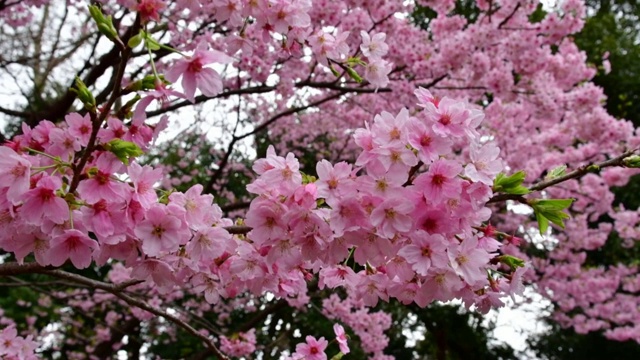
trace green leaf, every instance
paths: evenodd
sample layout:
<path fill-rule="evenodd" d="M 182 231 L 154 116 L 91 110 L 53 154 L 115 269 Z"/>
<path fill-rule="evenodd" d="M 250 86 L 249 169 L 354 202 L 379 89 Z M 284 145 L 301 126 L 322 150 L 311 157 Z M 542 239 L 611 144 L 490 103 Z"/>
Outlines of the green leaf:
<path fill-rule="evenodd" d="M 508 194 L 523 195 L 527 194 L 530 192 L 527 188 L 522 185 L 527 174 L 523 171 L 519 171 L 509 176 L 503 173 L 499 173 L 494 180 L 493 190 L 496 192 L 503 192 Z"/>
<path fill-rule="evenodd" d="M 105 17 L 100 7 L 95 5 L 89 5 L 89 11 L 91 16 L 96 23 L 100 32 L 108 38 L 113 41 L 118 38 L 118 34 L 113 24 L 112 17 L 110 16 Z"/>
<path fill-rule="evenodd" d="M 96 104 L 95 99 L 92 94 L 84 83 L 80 78 L 76 76 L 75 81 L 75 88 L 70 89 L 76 93 L 81 102 L 84 104 L 86 109 L 91 110 L 95 110 Z"/>
<path fill-rule="evenodd" d="M 640 156 L 636 155 L 633 155 L 623 159 L 623 163 L 626 167 L 635 168 L 640 168 Z"/>
<path fill-rule="evenodd" d="M 502 263 L 508 266 L 513 270 L 514 270 L 519 267 L 524 267 L 525 263 L 525 261 L 524 260 L 514 256 L 508 255 L 502 255 L 496 258 Z"/>
<path fill-rule="evenodd" d="M 306 184 L 313 183 L 317 180 L 314 176 L 306 174 L 302 172 L 302 184 Z"/>
<path fill-rule="evenodd" d="M 347 67 L 346 70 L 350 77 L 358 83 L 361 83 L 363 80 L 360 76 L 353 68 L 349 67 Z"/>
<path fill-rule="evenodd" d="M 562 228 L 564 228 L 564 225 L 563 220 L 571 217 L 567 214 L 563 212 L 559 212 L 555 211 L 557 212 L 544 212 L 543 214 L 545 218 L 546 218 L 553 223 L 561 227 Z"/>
<path fill-rule="evenodd" d="M 535 213 L 536 219 L 537 220 L 540 234 L 542 235 L 546 234 L 547 230 L 548 230 L 549 222 L 541 213 L 536 211 Z"/>
<path fill-rule="evenodd" d="M 118 139 L 113 139 L 103 146 L 106 150 L 111 152 L 126 165 L 129 165 L 129 159 L 142 155 L 143 151 L 135 144 L 131 142 Z"/>
<path fill-rule="evenodd" d="M 151 51 L 155 51 L 160 49 L 161 47 L 160 43 L 159 43 L 152 37 L 147 34 L 146 38 L 145 39 L 145 44 Z"/>
<path fill-rule="evenodd" d="M 559 166 L 550 171 L 545 178 L 547 180 L 549 180 L 565 175 L 566 173 L 567 166 L 566 165 L 563 165 Z"/>
<path fill-rule="evenodd" d="M 521 185 L 518 185 L 518 186 L 511 188 L 506 189 L 503 191 L 510 194 L 519 195 L 525 195 L 529 193 L 530 191 L 529 189 Z"/>
<path fill-rule="evenodd" d="M 329 67 L 331 71 L 334 76 L 339 77 L 340 75 L 340 73 L 331 65 L 333 64 L 329 64 Z"/>
<path fill-rule="evenodd" d="M 564 229 L 564 219 L 570 218 L 569 214 L 562 212 L 573 203 L 574 199 L 532 199 L 527 202 L 533 209 L 539 226 L 540 234 L 544 235 L 548 228 L 550 222 Z"/>
<path fill-rule="evenodd" d="M 516 186 L 522 184 L 526 176 L 525 172 L 521 170 L 515 173 L 510 176 L 507 176 L 503 173 L 499 173 L 494 181 L 494 186 L 511 187 Z"/>
<path fill-rule="evenodd" d="M 533 206 L 537 207 L 542 210 L 549 211 L 559 211 L 563 210 L 567 208 L 572 204 L 575 199 L 533 199 L 529 200 L 529 204 Z"/>
<path fill-rule="evenodd" d="M 144 31 L 142 31 L 136 35 L 131 37 L 128 42 L 127 45 L 132 49 L 140 45 L 143 40 L 144 36 Z"/>

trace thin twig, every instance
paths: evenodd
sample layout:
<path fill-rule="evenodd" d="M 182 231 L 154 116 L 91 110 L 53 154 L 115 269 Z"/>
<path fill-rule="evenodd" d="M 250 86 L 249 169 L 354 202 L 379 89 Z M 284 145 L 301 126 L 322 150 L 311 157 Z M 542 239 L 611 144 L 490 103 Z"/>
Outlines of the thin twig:
<path fill-rule="evenodd" d="M 21 265 L 14 263 L 0 264 L 0 276 L 13 275 L 29 273 L 39 273 L 66 280 L 79 284 L 89 286 L 90 288 L 103 290 L 114 295 L 124 301 L 128 304 L 147 311 L 155 315 L 160 316 L 177 325 L 203 341 L 214 355 L 222 360 L 229 360 L 229 358 L 221 352 L 210 338 L 202 334 L 184 321 L 176 316 L 150 305 L 143 301 L 123 292 L 123 287 L 130 286 L 136 281 L 130 281 L 119 284 L 111 284 L 88 278 L 77 274 L 71 273 L 61 270 L 53 270 L 35 263 L 29 263 Z"/>
<path fill-rule="evenodd" d="M 555 178 L 538 182 L 528 188 L 532 192 L 539 191 L 554 185 L 567 181 L 567 180 L 579 178 L 591 172 L 598 171 L 603 168 L 617 166 L 625 167 L 624 159 L 636 153 L 638 149 L 625 151 L 625 152 L 618 156 L 602 162 L 594 164 L 590 164 L 582 166 L 577 169 L 566 174 Z M 494 203 L 509 200 L 515 200 L 527 204 L 526 199 L 523 195 L 505 194 L 496 194 L 486 203 Z"/>
<path fill-rule="evenodd" d="M 99 117 L 92 110 L 90 113 L 92 124 L 92 130 L 88 144 L 79 162 L 73 166 L 73 177 L 68 192 L 73 193 L 79 184 L 82 172 L 96 146 L 97 136 L 100 129 L 110 113 L 112 107 L 121 94 L 122 88 L 121 86 L 127 64 L 132 52 L 132 49 L 122 44 L 129 40 L 125 38 L 123 42 L 119 40 L 116 44 L 121 47 L 121 57 L 117 72 L 114 78 L 112 91 L 107 103 L 102 107 Z M 135 21 L 129 34 L 136 34 L 141 26 L 141 21 L 139 15 Z"/>
<path fill-rule="evenodd" d="M 520 8 L 521 4 L 522 3 L 518 2 L 511 13 L 504 19 L 499 23 L 497 28 L 500 29 L 513 17 L 519 8 Z"/>

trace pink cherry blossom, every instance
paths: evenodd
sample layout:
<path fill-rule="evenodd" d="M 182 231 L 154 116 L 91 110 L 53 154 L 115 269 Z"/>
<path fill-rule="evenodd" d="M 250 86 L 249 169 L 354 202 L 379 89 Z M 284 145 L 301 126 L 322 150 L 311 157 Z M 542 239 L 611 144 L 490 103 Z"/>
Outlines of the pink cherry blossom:
<path fill-rule="evenodd" d="M 418 273 L 426 276 L 429 270 L 432 266 L 442 268 L 447 267 L 449 259 L 446 254 L 447 242 L 440 234 L 428 235 L 424 232 L 420 232 L 409 245 L 403 247 L 397 254 L 406 259 L 408 263 L 412 264 L 412 268 Z"/>
<path fill-rule="evenodd" d="M 134 161 L 128 168 L 128 172 L 134 187 L 133 198 L 139 202 L 144 208 L 148 208 L 157 201 L 157 196 L 153 188 L 154 184 L 160 180 L 162 176 L 162 172 L 161 169 L 154 169 L 147 165 L 142 167 Z"/>
<path fill-rule="evenodd" d="M 336 335 L 336 340 L 338 343 L 340 350 L 340 352 L 344 354 L 348 354 L 350 351 L 348 344 L 347 345 L 348 338 L 342 325 L 338 324 L 334 324 L 333 328 Z"/>
<path fill-rule="evenodd" d="M 388 45 L 385 43 L 386 35 L 385 33 L 374 33 L 371 37 L 366 31 L 361 31 L 362 43 L 360 47 L 364 55 L 370 59 L 378 59 L 386 55 L 388 51 Z"/>
<path fill-rule="evenodd" d="M 39 225 L 43 218 L 50 220 L 57 224 L 61 224 L 69 218 L 69 207 L 66 201 L 57 195 L 56 192 L 62 185 L 61 178 L 49 176 L 44 176 L 38 182 L 35 188 L 25 193 L 22 198 L 24 202 L 20 209 L 22 217 L 28 222 L 35 225 Z"/>
<path fill-rule="evenodd" d="M 326 199 L 328 203 L 332 203 L 340 197 L 353 192 L 356 186 L 352 176 L 352 166 L 343 161 L 332 166 L 327 160 L 322 160 L 316 164 L 316 171 L 318 175 L 318 180 L 316 184 L 318 192 L 318 196 Z"/>
<path fill-rule="evenodd" d="M 389 82 L 388 76 L 393 68 L 392 64 L 387 61 L 380 59 L 371 59 L 365 68 L 364 78 L 376 88 L 385 87 Z"/>
<path fill-rule="evenodd" d="M 130 276 L 135 279 L 144 280 L 150 280 L 157 285 L 161 287 L 168 288 L 172 287 L 176 282 L 172 267 L 168 264 L 166 262 L 155 259 L 147 259 L 142 261 L 134 266 Z"/>
<path fill-rule="evenodd" d="M 420 160 L 427 164 L 429 164 L 450 151 L 451 141 L 448 139 L 438 135 L 429 127 L 417 120 L 412 119 L 407 123 L 408 137 L 408 141 L 414 148 L 418 150 L 418 156 Z"/>
<path fill-rule="evenodd" d="M 168 81 L 175 82 L 182 76 L 182 80 L 181 84 L 186 96 L 191 102 L 195 102 L 195 92 L 196 88 L 201 90 L 204 95 L 209 96 L 214 96 L 222 92 L 223 86 L 219 73 L 215 70 L 204 66 L 214 63 L 225 64 L 232 62 L 232 58 L 221 52 L 216 50 L 207 50 L 208 46 L 206 43 L 200 43 L 192 55 L 187 58 L 178 60 L 165 74 Z"/>
<path fill-rule="evenodd" d="M 427 118 L 433 123 L 433 130 L 439 135 L 445 137 L 449 136 L 460 137 L 465 134 L 465 123 L 469 117 L 470 113 L 466 106 L 452 99 L 445 97 L 439 101 L 437 109 L 433 107 L 428 107 L 425 109 Z M 435 111 L 427 111 L 431 109 L 435 109 Z"/>
<path fill-rule="evenodd" d="M 164 10 L 167 6 L 164 0 L 140 0 L 135 7 L 135 9 L 140 15 L 143 21 L 153 20 L 158 22 L 160 19 L 160 11 Z"/>
<path fill-rule="evenodd" d="M 325 350 L 329 342 L 323 338 L 317 339 L 312 336 L 306 336 L 306 343 L 301 343 L 296 345 L 296 353 L 302 356 L 306 360 L 326 360 L 327 358 Z"/>
<path fill-rule="evenodd" d="M 97 242 L 89 238 L 82 232 L 75 229 L 67 229 L 63 234 L 53 238 L 46 256 L 50 264 L 54 266 L 61 266 L 68 258 L 76 268 L 81 269 L 88 267 L 92 261 L 92 252 L 98 248 Z"/>
<path fill-rule="evenodd" d="M 438 203 L 447 198 L 457 197 L 461 191 L 461 181 L 456 177 L 462 172 L 462 167 L 456 162 L 448 160 L 436 160 L 430 167 L 427 173 L 419 175 L 414 182 L 417 188 L 424 193 L 424 195 L 428 202 Z"/>
<path fill-rule="evenodd" d="M 468 164 L 465 168 L 465 175 L 474 181 L 481 182 L 488 185 L 493 185 L 493 178 L 501 171 L 503 167 L 501 162 L 498 158 L 500 150 L 494 143 L 488 143 L 481 146 L 471 146 L 470 155 L 472 163 Z"/>
<path fill-rule="evenodd" d="M 392 198 L 386 200 L 375 208 L 371 214 L 371 221 L 372 225 L 378 228 L 380 235 L 384 236 L 388 238 L 392 238 L 399 233 L 408 232 L 413 227 L 413 220 L 409 214 L 413 209 L 413 205 L 404 199 L 396 198 Z"/>
<path fill-rule="evenodd" d="M 466 239 L 459 245 L 451 246 L 448 252 L 451 264 L 456 273 L 464 278 L 466 282 L 473 284 L 482 281 L 486 276 L 486 272 L 481 269 L 482 266 L 488 262 L 491 257 L 491 255 L 484 250 L 478 248 L 478 241 L 476 237 L 471 237 Z"/>
<path fill-rule="evenodd" d="M 142 249 L 144 253 L 150 256 L 157 256 L 163 251 L 175 251 L 181 243 L 186 242 L 188 236 L 185 232 L 182 222 L 178 217 L 171 215 L 166 207 L 158 204 L 153 206 L 148 210 L 144 220 L 139 223 L 134 230 L 135 234 L 142 242 Z"/>
<path fill-rule="evenodd" d="M 22 195 L 29 190 L 31 171 L 31 164 L 27 159 L 22 157 L 9 147 L 4 146 L 0 146 L 0 189 L 7 188 L 7 199 L 13 203 L 17 203 Z"/>
<path fill-rule="evenodd" d="M 102 153 L 96 163 L 96 170 L 89 178 L 81 181 L 78 186 L 78 193 L 86 200 L 93 203 L 103 199 L 108 199 L 112 200 L 117 199 L 124 200 L 130 196 L 130 190 L 129 186 L 115 178 L 114 173 L 120 171 L 123 167 L 121 162 L 111 153 Z"/>

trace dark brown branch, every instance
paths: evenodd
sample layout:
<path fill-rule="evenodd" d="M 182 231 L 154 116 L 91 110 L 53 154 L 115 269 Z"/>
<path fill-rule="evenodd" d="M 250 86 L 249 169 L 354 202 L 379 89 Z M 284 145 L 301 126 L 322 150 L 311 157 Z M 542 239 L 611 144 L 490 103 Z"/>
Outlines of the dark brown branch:
<path fill-rule="evenodd" d="M 112 294 L 130 305 L 135 306 L 156 315 L 164 318 L 182 328 L 192 335 L 202 340 L 213 354 L 221 360 L 229 360 L 229 358 L 220 351 L 212 340 L 198 331 L 180 318 L 148 304 L 141 300 L 123 292 L 123 287 L 129 286 L 138 280 L 131 281 L 120 284 L 111 284 L 95 280 L 76 274 L 60 270 L 53 270 L 35 263 L 29 263 L 22 265 L 15 263 L 0 264 L 0 276 L 24 274 L 29 273 L 38 273 L 69 281 L 95 289 L 99 289 Z"/>
<path fill-rule="evenodd" d="M 204 188 L 203 193 L 212 193 L 215 184 L 221 176 L 231 156 L 233 148 L 237 142 L 243 139 L 256 134 L 264 130 L 280 118 L 291 115 L 322 104 L 323 103 L 336 99 L 343 95 L 341 91 L 329 96 L 300 107 L 295 107 L 278 114 L 272 117 L 260 125 L 258 125 L 255 129 L 240 136 L 234 136 L 228 147 L 224 157 L 218 166 L 218 170 L 213 174 Z"/>
<path fill-rule="evenodd" d="M 414 176 L 421 166 L 425 164 L 421 161 L 420 160 L 417 164 L 410 169 L 407 181 L 403 184 L 404 187 L 408 186 L 412 184 L 414 180 Z"/>
<path fill-rule="evenodd" d="M 237 210 L 244 209 L 249 207 L 251 203 L 249 202 L 238 202 L 236 203 L 229 204 L 227 205 L 221 206 L 221 210 L 226 213 Z"/>
<path fill-rule="evenodd" d="M 487 201 L 487 204 L 501 202 L 509 200 L 512 200 L 517 201 L 524 204 L 528 204 L 525 197 L 521 195 L 510 194 L 506 194 L 502 193 L 504 194 L 499 194 L 495 195 Z"/>
<path fill-rule="evenodd" d="M 577 179 L 591 172 L 599 171 L 603 168 L 617 166 L 626 167 L 624 160 L 628 157 L 634 155 L 638 149 L 634 149 L 625 152 L 618 156 L 602 162 L 582 166 L 577 169 L 566 174 L 555 178 L 538 182 L 528 188 L 531 192 L 540 191 L 551 186 L 564 182 L 571 179 Z M 525 198 L 521 195 L 505 194 L 496 194 L 486 203 L 494 203 L 509 200 L 515 200 L 526 204 L 527 202 Z"/>
<path fill-rule="evenodd" d="M 637 149 L 627 151 L 620 155 L 611 159 L 595 164 L 583 166 L 571 172 L 559 177 L 539 182 L 529 188 L 530 191 L 539 191 L 559 183 L 572 179 L 581 177 L 591 172 L 598 171 L 602 168 L 616 166 L 625 166 L 624 159 L 635 154 Z"/>
<path fill-rule="evenodd" d="M 25 274 L 36 273 L 43 270 L 50 269 L 55 269 L 51 267 L 44 267 L 36 263 L 19 264 L 15 262 L 11 262 L 9 263 L 4 263 L 0 264 L 0 277 L 5 277 Z"/>
<path fill-rule="evenodd" d="M 264 130 L 273 123 L 281 118 L 300 112 L 338 98 L 344 94 L 343 92 L 337 92 L 332 95 L 305 105 L 306 106 L 295 107 L 283 112 L 276 115 L 271 118 L 258 126 L 253 130 L 249 132 L 238 137 L 239 140 L 256 134 Z"/>
<path fill-rule="evenodd" d="M 504 19 L 499 23 L 497 28 L 500 29 L 507 23 L 511 20 L 519 8 L 520 8 L 521 4 L 522 3 L 518 2 L 511 13 Z"/>
<path fill-rule="evenodd" d="M 46 118 L 52 121 L 63 118 L 71 107 L 76 98 L 76 94 L 71 90 L 76 82 L 72 81 L 72 83 L 68 88 L 67 92 L 59 99 L 45 110 L 35 113 L 31 113 L 29 118 L 25 122 L 32 127 L 36 126 L 42 119 Z M 112 49 L 97 60 L 96 64 L 82 80 L 89 87 L 96 83 L 98 78 L 104 74 L 107 69 L 117 65 L 120 58 L 120 46 L 114 45 Z M 125 44 L 131 36 L 136 35 L 140 28 L 135 29 L 132 25 L 121 38 Z"/>
<path fill-rule="evenodd" d="M 210 97 L 203 95 L 196 96 L 194 104 L 189 101 L 182 101 L 165 107 L 154 111 L 147 112 L 147 116 L 150 117 L 160 115 L 170 111 L 176 110 L 183 107 L 201 103 L 212 99 L 223 98 L 227 98 L 234 95 L 250 94 L 267 93 L 275 90 L 275 87 L 271 86 L 256 86 L 242 89 L 228 90 L 221 93 L 215 96 Z"/>
<path fill-rule="evenodd" d="M 92 132 L 87 146 L 83 154 L 78 163 L 74 164 L 73 171 L 73 177 L 69 189 L 69 193 L 73 193 L 79 184 L 82 172 L 91 155 L 95 147 L 98 133 L 103 123 L 109 115 L 112 106 L 120 96 L 122 91 L 121 84 L 124 77 L 126 67 L 132 52 L 132 49 L 122 44 L 128 42 L 129 38 L 125 37 L 123 40 L 115 39 L 117 40 L 115 49 L 121 49 L 121 54 L 120 61 L 117 72 L 113 79 L 113 86 L 111 94 L 108 101 L 102 108 L 100 115 L 96 116 L 95 112 L 90 112 L 92 123 Z M 141 21 L 139 15 L 132 26 L 128 29 L 127 34 L 137 34 L 141 26 Z"/>
<path fill-rule="evenodd" d="M 239 332 L 246 332 L 255 327 L 260 323 L 264 321 L 267 317 L 269 315 L 287 306 L 287 300 L 281 299 L 276 302 L 271 304 L 244 323 L 236 330 Z"/>
<path fill-rule="evenodd" d="M 12 110 L 13 109 L 7 109 L 3 107 L 0 107 L 0 112 L 10 116 L 13 116 L 21 118 L 27 118 L 31 116 L 32 115 L 28 112 Z"/>
<path fill-rule="evenodd" d="M 433 79 L 431 82 L 423 84 L 418 84 L 419 87 L 422 87 L 428 89 L 434 86 L 444 79 L 449 75 L 447 74 L 445 74 Z"/>
<path fill-rule="evenodd" d="M 247 226 L 228 226 L 223 228 L 228 231 L 231 234 L 235 234 L 240 235 L 247 234 L 250 230 L 251 232 L 252 228 Z"/>
<path fill-rule="evenodd" d="M 444 90 L 486 90 L 489 88 L 482 86 L 441 86 L 439 87 L 435 87 L 435 89 Z"/>
<path fill-rule="evenodd" d="M 268 93 L 276 90 L 276 86 L 255 86 L 241 89 L 227 90 L 215 96 L 210 96 L 200 95 L 195 98 L 195 102 L 193 103 L 189 101 L 181 101 L 157 110 L 147 112 L 147 116 L 150 117 L 156 116 L 184 107 L 205 102 L 214 99 L 227 98 L 234 95 Z M 374 93 L 391 92 L 391 88 L 382 88 L 376 89 L 357 87 L 345 87 L 335 83 L 303 81 L 295 84 L 296 88 L 310 87 L 313 88 L 334 90 L 341 91 L 345 93 Z"/>

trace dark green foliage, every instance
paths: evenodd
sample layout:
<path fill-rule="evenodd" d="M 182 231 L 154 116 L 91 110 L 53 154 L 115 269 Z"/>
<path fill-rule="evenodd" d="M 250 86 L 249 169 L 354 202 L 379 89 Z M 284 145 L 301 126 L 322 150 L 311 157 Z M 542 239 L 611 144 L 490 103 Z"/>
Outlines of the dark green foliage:
<path fill-rule="evenodd" d="M 480 11 L 476 5 L 476 0 L 458 0 L 453 11 L 452 11 L 451 15 L 460 15 L 466 18 L 469 23 L 474 23 L 478 18 Z M 417 5 L 411 16 L 412 22 L 417 25 L 426 30 L 429 28 L 430 21 L 438 16 L 435 11 L 428 7 Z"/>
<path fill-rule="evenodd" d="M 625 360 L 635 360 L 640 358 L 640 344 L 632 341 L 621 342 L 608 340 L 601 333 L 577 334 L 571 329 L 564 329 L 556 324 L 552 324 L 552 328 L 544 334 L 528 341 L 528 345 L 535 353 L 537 358 L 546 360 L 565 359 L 596 360 L 606 359 Z"/>
<path fill-rule="evenodd" d="M 640 54 L 639 31 L 637 27 L 637 19 L 635 15 L 627 17 L 622 15 L 614 9 L 613 12 L 605 12 L 606 7 L 602 7 L 593 17 L 588 18 L 582 32 L 575 37 L 576 44 L 587 53 L 589 62 L 598 65 L 602 64 L 602 58 L 605 52 L 610 52 L 609 59 L 612 66 L 611 72 L 607 74 L 600 70 L 594 79 L 594 83 L 604 88 L 607 99 L 606 107 L 609 113 L 616 117 L 631 120 L 636 126 L 640 126 L 640 61 Z"/>
<path fill-rule="evenodd" d="M 184 192 L 194 185 L 199 183 L 206 187 L 225 155 L 220 145 L 215 144 L 206 138 L 206 134 L 200 131 L 188 131 L 180 134 L 172 141 L 161 144 L 145 156 L 144 163 L 157 165 L 161 164 L 169 169 L 167 176 L 170 179 L 184 179 L 180 184 L 172 184 L 167 190 L 173 189 Z M 233 170 L 226 167 L 219 180 L 211 191 L 214 195 L 217 203 L 222 206 L 228 203 L 226 195 L 231 192 L 236 199 L 241 199 L 247 196 L 246 185 L 252 181 L 253 175 L 250 170 L 246 172 Z M 245 169 L 251 169 L 251 163 L 247 156 L 236 150 L 230 155 L 234 163 L 245 163 Z M 225 194 L 219 193 L 219 189 L 225 189 Z"/>
<path fill-rule="evenodd" d="M 607 97 L 606 108 L 611 115 L 632 121 L 636 127 L 640 125 L 640 35 L 638 24 L 640 9 L 636 1 L 602 0 L 598 1 L 587 0 L 589 16 L 582 32 L 574 36 L 578 46 L 587 53 L 588 61 L 600 68 L 593 82 L 602 87 Z M 619 342 L 606 339 L 601 333 L 578 334 L 572 329 L 564 329 L 549 319 L 547 323 L 552 327 L 548 331 L 527 341 L 529 346 L 539 359 L 640 359 L 640 345 L 634 341 Z M 640 246 L 637 241 L 631 248 L 623 247 L 623 240 L 613 231 L 603 247 L 588 252 L 585 266 L 589 267 L 638 264 L 640 260 Z M 640 207 L 640 176 L 634 176 L 626 187 L 612 189 L 615 195 L 614 206 L 624 205 L 625 209 L 634 210 Z M 613 69 L 606 75 L 601 66 L 605 52 L 610 52 L 609 59 Z M 597 221 L 614 222 L 609 216 L 603 216 Z M 594 222 L 593 227 L 599 225 Z"/>
<path fill-rule="evenodd" d="M 493 329 L 492 324 L 483 324 L 484 316 L 480 313 L 466 310 L 462 305 L 446 305 L 434 303 L 425 308 L 420 308 L 414 304 L 408 307 L 394 301 L 389 304 L 385 304 L 380 307 L 393 316 L 394 323 L 387 333 L 391 340 L 386 352 L 398 359 L 426 359 L 451 360 L 476 359 L 480 360 L 499 359 L 517 359 L 514 349 L 505 343 L 501 343 L 491 336 Z M 402 333 L 404 329 L 424 337 L 416 342 L 415 347 L 406 347 L 407 338 Z"/>

